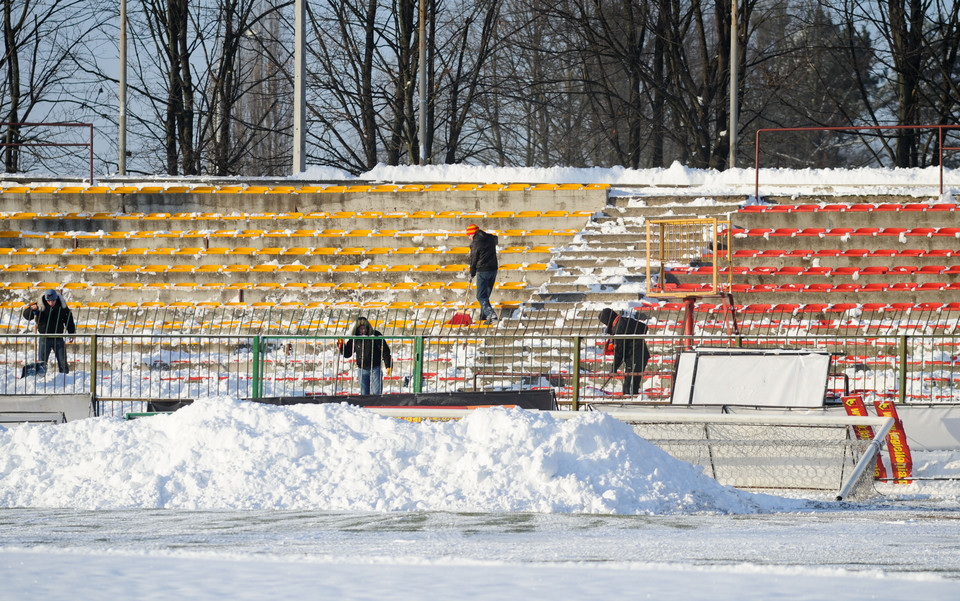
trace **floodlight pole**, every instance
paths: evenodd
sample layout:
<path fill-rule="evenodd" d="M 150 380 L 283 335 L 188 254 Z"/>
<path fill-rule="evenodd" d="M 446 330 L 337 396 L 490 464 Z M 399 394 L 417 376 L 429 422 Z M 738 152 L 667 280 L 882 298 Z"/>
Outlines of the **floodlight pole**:
<path fill-rule="evenodd" d="M 306 108 L 304 84 L 305 69 L 304 50 L 305 4 L 304 0 L 295 0 L 294 84 L 293 123 L 293 159 L 292 170 L 294 175 L 305 171 L 305 164 L 306 150 L 304 129 Z"/>
<path fill-rule="evenodd" d="M 425 36 L 425 8 L 426 0 L 419 0 L 418 19 L 419 17 L 419 62 L 418 69 L 419 81 L 418 85 L 419 91 L 419 143 L 420 165 L 427 165 L 425 137 L 426 139 L 426 120 L 427 98 L 426 87 L 427 83 L 426 78 L 426 59 Z"/>
<path fill-rule="evenodd" d="M 120 40 L 119 55 L 120 63 L 119 86 L 118 145 L 119 152 L 118 163 L 118 175 L 125 175 L 126 171 L 126 110 L 127 88 L 126 78 L 127 72 L 127 27 L 126 0 L 120 0 Z"/>
<path fill-rule="evenodd" d="M 731 0 L 730 52 L 730 69 L 729 128 L 728 135 L 729 145 L 728 168 L 733 169 L 736 165 L 736 158 L 738 131 L 738 60 L 737 55 L 738 51 L 737 26 L 737 0 Z"/>

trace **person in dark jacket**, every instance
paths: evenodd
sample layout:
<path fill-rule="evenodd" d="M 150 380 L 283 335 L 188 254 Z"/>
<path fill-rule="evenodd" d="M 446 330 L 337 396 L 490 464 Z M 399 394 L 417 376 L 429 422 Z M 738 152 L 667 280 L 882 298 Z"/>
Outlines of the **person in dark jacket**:
<path fill-rule="evenodd" d="M 75 334 L 76 328 L 73 316 L 64 299 L 56 290 L 47 290 L 39 302 L 28 305 L 23 312 L 24 319 L 35 319 L 38 334 Z M 53 351 L 57 361 L 59 372 L 65 374 L 69 373 L 69 366 L 67 360 L 65 342 L 63 336 L 47 336 L 39 339 L 38 344 L 38 362 L 45 364 L 49 361 L 50 352 Z"/>
<path fill-rule="evenodd" d="M 390 349 L 381 332 L 374 329 L 368 320 L 362 316 L 357 318 L 352 334 L 356 339 L 351 338 L 345 342 L 341 339 L 337 341 L 338 350 L 344 358 L 349 358 L 355 354 L 357 366 L 360 370 L 359 377 L 360 386 L 362 395 L 382 395 L 382 381 L 381 364 L 389 377 L 392 367 L 392 359 Z"/>
<path fill-rule="evenodd" d="M 471 242 L 469 257 L 469 273 L 471 279 L 476 277 L 477 283 L 476 298 L 480 304 L 481 316 L 480 322 L 494 323 L 498 320 L 498 316 L 490 303 L 490 296 L 494 287 L 498 270 L 497 249 L 498 237 L 481 230 L 476 224 L 470 224 L 467 228 L 466 233 Z"/>
<path fill-rule="evenodd" d="M 613 342 L 614 354 L 610 371 L 611 375 L 616 373 L 622 362 L 624 366 L 624 376 L 622 390 L 624 395 L 638 395 L 641 389 L 642 374 L 650 358 L 649 350 L 643 338 L 615 338 Z M 599 319 L 605 326 L 605 333 L 614 336 L 634 336 L 647 334 L 647 325 L 640 321 L 620 314 L 608 308 L 604 308 L 599 315 Z"/>

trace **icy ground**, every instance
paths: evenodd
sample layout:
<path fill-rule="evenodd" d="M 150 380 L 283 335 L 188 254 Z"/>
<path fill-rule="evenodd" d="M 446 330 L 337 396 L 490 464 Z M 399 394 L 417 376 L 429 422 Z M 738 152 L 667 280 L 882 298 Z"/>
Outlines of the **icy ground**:
<path fill-rule="evenodd" d="M 205 399 L 173 414 L 126 421 L 116 418 L 87 419 L 60 425 L 19 426 L 0 432 L 0 563 L 4 599 L 334 599 L 712 599 L 955 599 L 960 586 L 960 487 L 955 480 L 886 488 L 868 504 L 844 504 L 752 494 L 721 486 L 639 438 L 610 415 L 588 412 L 570 422 L 518 410 L 484 409 L 459 422 L 411 423 L 382 417 L 347 405 L 269 406 L 222 397 Z M 939 452 L 917 462 L 923 477 L 960 472 L 960 457 Z"/>

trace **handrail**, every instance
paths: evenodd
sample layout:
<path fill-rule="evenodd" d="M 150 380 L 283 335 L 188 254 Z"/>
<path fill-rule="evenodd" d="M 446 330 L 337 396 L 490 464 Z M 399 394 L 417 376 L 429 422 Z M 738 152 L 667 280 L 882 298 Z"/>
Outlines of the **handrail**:
<path fill-rule="evenodd" d="M 85 127 L 89 128 L 89 142 L 85 143 L 0 143 L 0 147 L 16 146 L 39 147 L 65 147 L 84 146 L 89 148 L 89 180 L 91 185 L 95 184 L 93 176 L 94 170 L 93 136 L 94 132 L 92 123 L 70 123 L 62 122 L 52 123 L 30 122 L 0 122 L 0 126 L 6 127 L 13 126 L 37 126 L 60 127 Z"/>
<path fill-rule="evenodd" d="M 943 130 L 960 129 L 960 125 L 890 125 L 888 126 L 840 126 L 816 127 L 761 128 L 757 130 L 755 142 L 755 190 L 754 197 L 759 201 L 759 166 L 760 144 L 760 134 L 767 132 L 831 131 L 872 131 L 895 130 L 911 130 L 924 129 L 937 130 L 938 136 L 939 189 L 942 196 L 943 192 L 943 150 L 960 150 L 960 148 L 948 147 L 943 147 Z"/>

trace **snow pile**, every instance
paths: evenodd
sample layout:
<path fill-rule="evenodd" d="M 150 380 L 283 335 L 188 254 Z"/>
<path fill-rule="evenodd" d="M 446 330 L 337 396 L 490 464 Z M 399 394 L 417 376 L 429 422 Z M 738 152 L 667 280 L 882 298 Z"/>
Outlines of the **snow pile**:
<path fill-rule="evenodd" d="M 553 512 L 620 514 L 669 514 L 699 512 L 747 513 L 800 508 L 801 502 L 750 494 L 717 483 L 689 464 L 681 463 L 637 436 L 627 425 L 604 413 L 585 413 L 570 421 L 523 410 L 486 409 L 459 421 L 416 423 L 381 417 L 367 410 L 345 405 L 269 406 L 222 397 L 205 399 L 175 413 L 127 422 L 117 419 L 88 419 L 57 426 L 27 425 L 0 432 L 0 507 L 240 509 L 295 509 L 368 511 Z"/>

